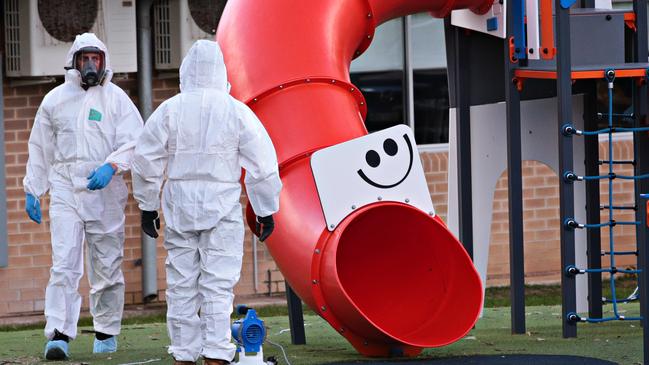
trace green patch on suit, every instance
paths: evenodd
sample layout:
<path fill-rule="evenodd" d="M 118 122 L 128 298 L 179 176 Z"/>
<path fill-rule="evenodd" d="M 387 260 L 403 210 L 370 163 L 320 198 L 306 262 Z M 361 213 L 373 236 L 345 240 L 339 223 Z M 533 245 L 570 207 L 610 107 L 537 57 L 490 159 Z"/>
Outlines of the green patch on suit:
<path fill-rule="evenodd" d="M 101 112 L 92 108 L 91 108 L 89 112 L 88 120 L 101 122 L 102 116 Z"/>

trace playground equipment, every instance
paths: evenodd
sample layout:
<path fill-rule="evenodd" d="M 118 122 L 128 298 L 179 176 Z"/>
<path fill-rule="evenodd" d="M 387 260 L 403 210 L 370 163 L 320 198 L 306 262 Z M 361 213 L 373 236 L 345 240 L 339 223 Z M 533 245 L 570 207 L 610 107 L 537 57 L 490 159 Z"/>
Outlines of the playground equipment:
<path fill-rule="evenodd" d="M 485 230 L 474 232 L 472 208 L 485 202 L 484 196 L 473 196 L 473 170 L 472 122 L 481 108 L 497 108 L 507 122 L 494 145 L 506 144 L 509 196 L 512 332 L 525 334 L 521 159 L 524 153 L 535 154 L 534 148 L 522 146 L 521 127 L 559 145 L 556 154 L 546 153 L 540 159 L 555 167 L 560 179 L 561 248 L 563 301 L 563 336 L 576 337 L 576 323 L 582 320 L 577 307 L 577 275 L 588 273 L 591 279 L 579 281 L 588 294 L 589 319 L 601 317 L 601 273 L 620 274 L 620 268 L 601 269 L 599 228 L 617 226 L 611 213 L 608 223 L 599 224 L 599 178 L 623 178 L 612 173 L 599 177 L 599 163 L 617 164 L 612 154 L 600 161 L 594 136 L 593 82 L 578 82 L 574 88 L 586 96 L 573 95 L 573 81 L 603 79 L 612 69 L 616 78 L 634 79 L 633 131 L 636 151 L 649 149 L 649 136 L 646 132 L 647 24 L 646 3 L 634 0 L 634 11 L 594 10 L 594 1 L 583 0 L 582 9 L 571 11 L 574 0 L 504 1 L 492 5 L 490 1 L 427 1 L 365 0 L 302 2 L 297 0 L 265 2 L 230 0 L 223 15 L 216 38 L 223 47 L 234 95 L 245 102 L 260 116 L 277 148 L 284 188 L 276 233 L 267 245 L 291 287 L 363 355 L 416 355 L 424 347 L 442 346 L 458 339 L 472 327 L 482 300 L 480 282 L 466 252 L 485 270 Z M 348 147 L 344 142 L 367 146 L 363 121 L 366 111 L 363 95 L 349 81 L 349 62 L 367 48 L 377 25 L 392 18 L 426 10 L 439 17 L 460 8 L 469 8 L 445 21 L 454 134 L 451 146 L 452 163 L 457 160 L 458 202 L 452 210 L 453 195 L 449 200 L 449 223 L 456 226 L 466 253 L 435 214 L 407 201 L 393 198 L 403 193 L 397 186 L 395 196 L 349 207 L 338 207 L 338 218 L 326 207 L 312 158 L 329 148 Z M 649 256 L 646 246 L 645 205 L 635 204 L 638 247 L 639 268 L 641 301 L 645 303 Z M 634 161 L 636 196 L 649 190 L 645 177 L 649 169 L 649 155 L 636 153 Z M 530 113 L 549 102 L 556 104 L 556 118 L 547 118 L 547 107 L 538 127 L 528 124 Z M 557 122 L 553 134 L 545 123 L 553 119 Z M 610 212 L 618 208 L 611 201 L 602 207 Z M 584 205 L 574 194 L 583 188 Z M 573 142 L 577 135 L 584 136 L 583 146 Z M 575 159 L 586 160 L 583 174 Z M 572 103 L 583 103 L 585 117 Z M 603 134 L 621 130 L 610 124 Z M 379 163 L 366 153 L 367 164 Z M 628 38 L 631 50 L 624 49 L 624 37 Z M 644 325 L 645 338 L 649 338 L 648 326 Z M 617 255 L 613 245 L 608 252 Z M 623 319 L 616 311 L 614 319 Z"/>
<path fill-rule="evenodd" d="M 485 25 L 486 19 L 469 14 L 453 17 L 453 24 L 478 31 L 470 33 L 447 22 L 447 54 L 451 56 L 449 67 L 452 95 L 453 116 L 456 122 L 456 139 L 451 148 L 457 147 L 457 173 L 459 202 L 453 210 L 449 202 L 449 227 L 457 225 L 460 238 L 474 258 L 484 258 L 489 243 L 484 231 L 476 231 L 472 211 L 492 198 L 472 193 L 474 166 L 476 152 L 471 144 L 477 124 L 472 121 L 480 117 L 473 112 L 501 102 L 503 121 L 497 143 L 506 143 L 509 195 L 510 253 L 510 277 L 512 292 L 512 333 L 525 333 L 522 188 L 521 165 L 522 156 L 533 148 L 522 144 L 522 133 L 533 132 L 528 121 L 540 115 L 530 113 L 529 106 L 551 97 L 557 111 L 553 118 L 545 118 L 539 129 L 554 129 L 553 137 L 545 137 L 546 147 L 555 141 L 559 151 L 553 162 L 560 186 L 560 213 L 563 337 L 576 337 L 578 322 L 601 322 L 615 320 L 644 320 L 646 313 L 649 252 L 647 244 L 646 204 L 640 204 L 640 194 L 649 191 L 649 157 L 646 153 L 649 143 L 647 116 L 647 3 L 634 0 L 632 10 L 595 9 L 595 1 L 586 0 L 577 5 L 571 0 L 520 1 L 507 0 L 500 15 L 505 15 L 506 23 L 492 20 L 490 30 Z M 625 317 L 618 312 L 616 303 L 627 300 L 615 297 L 615 276 L 622 273 L 638 275 L 641 317 Z M 633 91 L 633 113 L 615 114 L 612 105 L 612 92 L 615 79 L 630 78 Z M 631 162 L 616 159 L 612 150 L 613 135 L 619 132 L 633 132 L 634 157 Z M 625 252 L 615 248 L 614 229 L 624 225 L 635 226 L 637 250 Z M 616 203 L 613 191 L 614 181 L 620 179 L 633 180 L 635 189 L 635 204 L 627 206 Z M 605 81 L 608 89 L 608 109 L 601 114 L 608 122 L 605 128 L 597 126 L 595 80 Z M 613 317 L 602 318 L 601 273 L 610 274 L 613 297 L 604 301 L 613 303 Z M 616 266 L 616 256 L 633 255 L 638 257 L 638 270 L 626 270 Z M 578 278 L 582 279 L 581 301 L 588 304 L 588 316 L 581 316 L 576 294 Z M 609 151 L 605 158 L 599 158 L 599 134 L 608 134 Z M 609 202 L 600 203 L 599 180 L 608 180 Z M 616 221 L 614 215 L 621 210 L 633 211 L 636 219 L 629 221 Z M 614 166 L 633 164 L 634 174 L 626 176 L 615 173 Z M 478 73 L 485 69 L 491 70 L 489 80 L 475 80 L 461 75 Z M 609 229 L 609 248 L 601 250 L 600 233 L 601 228 Z M 609 255 L 611 267 L 602 268 L 601 255 Z M 630 128 L 620 126 L 620 117 L 632 120 Z M 608 211 L 608 220 L 600 223 L 600 210 Z M 648 324 L 643 325 L 645 344 L 649 338 Z M 575 115 L 583 101 L 584 119 Z M 584 158 L 577 162 L 574 151 L 582 151 Z M 496 79 L 504 80 L 502 88 L 493 86 Z M 645 345 L 644 362 L 649 364 L 649 352 Z M 599 174 L 599 165 L 608 166 L 605 174 Z M 480 64 L 473 62 L 477 52 L 482 56 Z M 585 189 L 585 194 L 574 194 L 578 189 Z M 482 34 L 498 35 L 500 39 Z M 578 235 L 584 238 L 582 247 Z M 572 93 L 584 94 L 580 98 Z"/>
<path fill-rule="evenodd" d="M 581 274 L 599 274 L 606 273 L 610 274 L 611 298 L 603 300 L 612 303 L 613 311 L 613 317 L 602 318 L 601 313 L 583 318 L 576 312 L 568 312 L 566 320 L 573 322 L 579 321 L 596 323 L 614 320 L 642 320 L 642 317 L 627 317 L 618 312 L 617 303 L 630 301 L 632 299 L 618 299 L 616 293 L 616 274 L 641 274 L 641 270 L 618 268 L 616 264 L 616 256 L 627 255 L 637 255 L 638 251 L 623 251 L 615 249 L 614 226 L 632 225 L 638 227 L 644 225 L 644 221 L 619 221 L 615 219 L 615 211 L 632 209 L 628 206 L 614 204 L 614 191 L 613 187 L 615 179 L 622 179 L 638 181 L 649 178 L 649 174 L 637 176 L 626 176 L 614 173 L 614 165 L 629 164 L 635 164 L 635 160 L 631 161 L 616 160 L 613 151 L 613 132 L 628 132 L 637 133 L 649 131 L 649 127 L 624 128 L 614 126 L 613 121 L 615 114 L 613 108 L 613 90 L 616 73 L 615 69 L 608 69 L 603 73 L 607 82 L 608 98 L 608 110 L 606 114 L 608 121 L 607 128 L 591 131 L 580 130 L 569 124 L 564 125 L 561 130 L 565 136 L 596 136 L 602 134 L 608 134 L 608 153 L 607 160 L 600 161 L 601 164 L 608 165 L 608 173 L 604 175 L 590 175 L 581 176 L 571 171 L 564 172 L 563 178 L 568 182 L 608 180 L 608 203 L 601 207 L 608 211 L 608 221 L 604 223 L 581 223 L 571 216 L 564 219 L 564 226 L 569 229 L 599 229 L 603 227 L 608 227 L 609 235 L 609 250 L 602 251 L 602 256 L 610 256 L 610 268 L 595 267 L 581 268 L 570 263 L 565 269 L 565 274 L 571 276 Z M 631 114 L 625 115 L 620 115 L 632 118 Z"/>
<path fill-rule="evenodd" d="M 304 302 L 325 319 L 361 353 L 369 356 L 416 355 L 424 348 L 446 345 L 464 336 L 475 323 L 483 300 L 480 280 L 466 252 L 434 212 L 423 211 L 402 194 L 400 200 L 385 198 L 380 193 L 385 187 L 367 186 L 375 191 L 376 201 L 351 206 L 342 220 L 330 223 L 326 220 L 311 166 L 311 157 L 317 151 L 368 135 L 363 123 L 366 107 L 362 94 L 349 81 L 349 63 L 369 46 L 376 26 L 390 19 L 416 12 L 429 11 L 438 16 L 446 16 L 451 9 L 468 8 L 478 13 L 488 10 L 492 0 L 335 0 L 319 1 L 285 0 L 272 1 L 230 0 L 222 16 L 217 34 L 227 64 L 233 95 L 248 104 L 262 120 L 276 147 L 284 186 L 276 231 L 266 244 L 287 281 Z M 390 156 L 392 151 L 386 138 L 383 149 Z M 419 157 L 414 148 L 409 155 Z"/>

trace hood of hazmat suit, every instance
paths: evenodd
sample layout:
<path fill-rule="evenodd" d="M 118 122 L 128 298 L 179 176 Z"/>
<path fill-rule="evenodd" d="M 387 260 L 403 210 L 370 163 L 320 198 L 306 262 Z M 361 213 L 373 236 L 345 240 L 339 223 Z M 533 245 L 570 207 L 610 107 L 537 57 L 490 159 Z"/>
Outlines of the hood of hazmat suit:
<path fill-rule="evenodd" d="M 64 68 L 67 70 L 71 70 L 76 68 L 75 62 L 75 54 L 83 49 L 97 49 L 103 53 L 103 59 L 104 63 L 103 67 L 106 73 L 111 75 L 108 79 L 109 82 L 113 72 L 111 68 L 110 58 L 106 47 L 104 43 L 96 37 L 96 35 L 92 33 L 84 33 L 76 36 L 75 40 L 72 45 L 67 54 Z"/>
<path fill-rule="evenodd" d="M 259 120 L 247 106 L 229 95 L 226 68 L 221 50 L 215 41 L 200 40 L 192 46 L 180 67 L 180 93 L 161 104 L 145 124 L 145 130 L 136 147 L 133 164 L 134 195 L 142 210 L 157 210 L 160 206 L 159 192 L 162 185 L 165 170 L 168 179 L 163 192 L 163 210 L 167 227 L 183 232 L 213 228 L 222 219 L 235 211 L 240 215 L 241 168 L 246 170 L 245 181 L 248 197 L 255 213 L 260 216 L 269 216 L 279 210 L 279 193 L 282 185 L 279 177 L 276 153 L 268 134 Z"/>

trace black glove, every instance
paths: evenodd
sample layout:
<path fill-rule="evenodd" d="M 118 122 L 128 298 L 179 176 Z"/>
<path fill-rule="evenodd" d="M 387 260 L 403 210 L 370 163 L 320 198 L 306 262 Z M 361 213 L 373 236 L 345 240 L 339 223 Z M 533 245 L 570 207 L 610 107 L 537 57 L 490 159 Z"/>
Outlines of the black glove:
<path fill-rule="evenodd" d="M 263 242 L 270 236 L 274 229 L 274 220 L 272 215 L 264 217 L 256 216 L 256 231 L 260 241 Z"/>
<path fill-rule="evenodd" d="M 141 220 L 141 226 L 143 231 L 149 236 L 156 239 L 159 235 L 156 229 L 160 229 L 160 220 L 157 211 L 142 211 Z"/>

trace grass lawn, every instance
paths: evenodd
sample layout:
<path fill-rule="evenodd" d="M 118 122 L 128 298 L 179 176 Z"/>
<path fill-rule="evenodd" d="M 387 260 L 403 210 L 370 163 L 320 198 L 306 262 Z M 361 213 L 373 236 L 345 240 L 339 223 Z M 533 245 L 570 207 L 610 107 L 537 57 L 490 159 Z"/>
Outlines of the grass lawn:
<path fill-rule="evenodd" d="M 573 339 L 562 339 L 561 334 L 560 306 L 530 306 L 526 308 L 527 335 L 510 335 L 509 307 L 486 308 L 484 316 L 464 339 L 443 348 L 425 350 L 420 358 L 439 358 L 471 355 L 508 354 L 556 354 L 586 356 L 609 360 L 623 364 L 642 364 L 642 331 L 638 322 L 610 322 L 602 324 L 579 324 L 578 337 Z M 142 321 L 155 323 L 139 323 L 129 320 L 119 338 L 119 350 L 116 354 L 98 356 L 91 353 L 93 335 L 81 333 L 71 344 L 71 362 L 56 362 L 66 364 L 127 364 L 131 363 L 171 364 L 172 360 L 166 352 L 168 340 L 164 323 L 156 322 L 154 317 Z M 290 345 L 287 316 L 273 316 L 265 317 L 262 310 L 261 318 L 265 320 L 268 330 L 268 339 L 283 346 L 292 365 L 324 364 L 336 361 L 360 361 L 365 360 L 322 319 L 307 312 L 305 318 L 307 345 L 299 346 Z M 0 364 L 39 364 L 46 363 L 42 358 L 44 343 L 42 328 L 0 332 Z M 266 342 L 264 348 L 265 356 L 275 356 L 282 364 L 286 364 L 280 349 Z M 638 303 L 620 305 L 625 315 L 638 315 Z M 611 309 L 609 304 L 604 310 Z M 87 326 L 80 329 L 90 330 Z"/>

